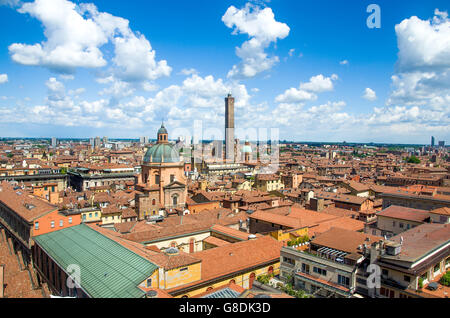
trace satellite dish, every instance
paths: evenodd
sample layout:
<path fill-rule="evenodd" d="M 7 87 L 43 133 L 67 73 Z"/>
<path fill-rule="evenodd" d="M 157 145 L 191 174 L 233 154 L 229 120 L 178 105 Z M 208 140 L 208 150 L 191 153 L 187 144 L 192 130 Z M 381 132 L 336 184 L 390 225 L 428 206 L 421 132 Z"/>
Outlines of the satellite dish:
<path fill-rule="evenodd" d="M 146 297 L 149 298 L 153 298 L 157 296 L 157 292 L 154 290 L 150 290 L 146 292 Z"/>

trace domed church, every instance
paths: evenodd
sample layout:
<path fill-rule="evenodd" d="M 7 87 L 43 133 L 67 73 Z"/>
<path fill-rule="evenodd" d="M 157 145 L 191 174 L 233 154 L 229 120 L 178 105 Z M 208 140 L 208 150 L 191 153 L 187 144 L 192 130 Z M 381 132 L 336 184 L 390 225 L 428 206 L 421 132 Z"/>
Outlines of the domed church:
<path fill-rule="evenodd" d="M 184 162 L 177 149 L 169 142 L 167 130 L 163 123 L 157 133 L 157 143 L 147 150 L 141 166 L 141 174 L 138 179 L 136 187 L 136 210 L 139 220 L 141 220 L 153 215 L 160 215 L 159 210 L 165 210 L 169 214 L 175 214 L 184 210 L 186 200 L 187 192 L 186 180 L 184 174 Z"/>

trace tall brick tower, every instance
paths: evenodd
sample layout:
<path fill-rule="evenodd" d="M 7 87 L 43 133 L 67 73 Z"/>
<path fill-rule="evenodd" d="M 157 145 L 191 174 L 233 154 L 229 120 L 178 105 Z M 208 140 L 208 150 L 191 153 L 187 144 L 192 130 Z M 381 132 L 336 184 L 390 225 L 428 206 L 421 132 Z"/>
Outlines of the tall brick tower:
<path fill-rule="evenodd" d="M 234 100 L 235 102 L 234 96 L 233 98 L 230 92 L 225 99 L 225 159 L 228 161 L 234 161 L 234 104 Z"/>

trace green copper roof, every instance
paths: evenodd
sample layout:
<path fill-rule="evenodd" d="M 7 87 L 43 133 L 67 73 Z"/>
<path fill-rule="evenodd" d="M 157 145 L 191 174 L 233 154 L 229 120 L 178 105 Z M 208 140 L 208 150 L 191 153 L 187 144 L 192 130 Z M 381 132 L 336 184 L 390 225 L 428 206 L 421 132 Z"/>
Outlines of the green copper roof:
<path fill-rule="evenodd" d="M 144 292 L 139 289 L 138 285 L 150 276 L 159 267 L 114 241 L 85 225 L 82 224 L 32 238 L 65 271 L 70 264 L 77 264 L 80 268 L 81 280 L 80 285 L 92 298 L 136 298 L 144 296 Z"/>
<path fill-rule="evenodd" d="M 157 133 L 158 134 L 168 134 L 168 132 L 166 128 L 165 129 L 164 125 L 163 123 Z"/>
<path fill-rule="evenodd" d="M 166 143 L 161 143 L 155 145 L 148 149 L 143 159 L 144 163 L 162 163 L 160 162 L 169 163 L 175 163 L 180 162 L 180 156 L 178 151 L 173 145 Z"/>

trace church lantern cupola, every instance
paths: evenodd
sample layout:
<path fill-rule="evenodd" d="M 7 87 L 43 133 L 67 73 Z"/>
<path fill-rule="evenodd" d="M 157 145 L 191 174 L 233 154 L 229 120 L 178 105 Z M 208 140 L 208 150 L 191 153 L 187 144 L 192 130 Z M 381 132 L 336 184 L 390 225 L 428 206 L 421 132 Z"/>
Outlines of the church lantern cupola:
<path fill-rule="evenodd" d="M 163 122 L 162 124 L 159 130 L 158 129 L 157 138 L 157 143 L 159 144 L 164 143 L 168 143 L 168 133 L 165 127 Z"/>

